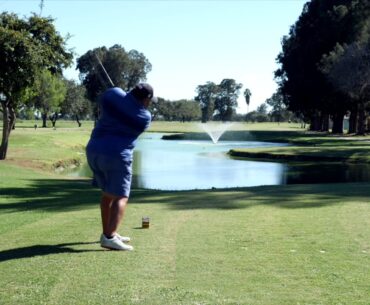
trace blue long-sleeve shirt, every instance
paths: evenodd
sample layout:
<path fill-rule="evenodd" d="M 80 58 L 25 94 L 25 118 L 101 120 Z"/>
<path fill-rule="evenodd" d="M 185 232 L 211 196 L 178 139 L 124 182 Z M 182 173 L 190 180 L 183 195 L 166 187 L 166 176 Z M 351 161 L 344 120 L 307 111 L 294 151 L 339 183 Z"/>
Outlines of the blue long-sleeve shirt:
<path fill-rule="evenodd" d="M 136 141 L 140 134 L 148 128 L 151 120 L 151 113 L 130 93 L 126 94 L 122 89 L 116 87 L 107 90 L 102 96 L 100 100 L 100 117 L 95 127 L 92 132 L 90 140 L 87 146 L 87 151 L 109 155 L 115 155 L 120 154 L 124 159 L 131 160 Z"/>

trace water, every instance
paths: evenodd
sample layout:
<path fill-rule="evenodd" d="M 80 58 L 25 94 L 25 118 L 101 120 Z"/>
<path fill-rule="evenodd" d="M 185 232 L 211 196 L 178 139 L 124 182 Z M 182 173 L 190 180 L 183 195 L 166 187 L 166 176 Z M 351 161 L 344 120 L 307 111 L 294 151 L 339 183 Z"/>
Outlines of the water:
<path fill-rule="evenodd" d="M 282 170 L 281 165 L 276 163 L 244 161 L 231 159 L 226 153 L 233 147 L 248 147 L 269 146 L 274 144 L 269 143 L 247 142 L 220 142 L 216 145 L 209 141 L 159 141 L 155 141 L 148 139 L 142 139 L 138 145 L 135 155 L 134 174 L 133 185 L 143 188 L 169 190 L 204 189 L 243 186 L 248 186 L 266 184 L 279 184 L 279 175 L 273 174 Z"/>
<path fill-rule="evenodd" d="M 246 147 L 261 147 L 282 146 L 286 144 L 259 142 L 219 141 L 216 145 L 209 141 L 160 140 L 161 134 L 148 133 L 141 136 L 135 151 L 133 169 L 133 187 L 166 190 L 181 190 L 241 187 L 265 185 L 277 185 L 303 183 L 321 183 L 344 182 L 370 181 L 370 166 L 361 164 L 329 163 L 287 163 L 248 161 L 230 157 L 226 154 L 231 148 Z M 81 176 L 89 176 L 86 164 L 77 175 Z"/>

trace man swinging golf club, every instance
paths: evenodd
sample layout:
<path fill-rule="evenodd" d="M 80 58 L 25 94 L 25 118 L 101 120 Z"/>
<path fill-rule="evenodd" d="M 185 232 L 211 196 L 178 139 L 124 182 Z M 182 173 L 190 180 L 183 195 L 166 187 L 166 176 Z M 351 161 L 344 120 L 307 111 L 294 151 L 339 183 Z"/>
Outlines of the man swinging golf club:
<path fill-rule="evenodd" d="M 117 87 L 109 89 L 100 97 L 100 117 L 92 133 L 86 148 L 87 159 L 88 163 L 94 174 L 94 182 L 102 191 L 101 203 L 100 204 L 103 231 L 100 240 L 101 246 L 105 248 L 117 250 L 133 250 L 133 246 L 126 244 L 131 241 L 129 237 L 121 236 L 117 231 L 124 215 L 130 192 L 131 185 L 132 171 L 133 152 L 137 138 L 147 129 L 151 121 L 151 114 L 147 109 L 151 102 L 156 102 L 156 98 L 153 95 L 153 89 L 148 83 L 139 83 L 128 93 Z"/>

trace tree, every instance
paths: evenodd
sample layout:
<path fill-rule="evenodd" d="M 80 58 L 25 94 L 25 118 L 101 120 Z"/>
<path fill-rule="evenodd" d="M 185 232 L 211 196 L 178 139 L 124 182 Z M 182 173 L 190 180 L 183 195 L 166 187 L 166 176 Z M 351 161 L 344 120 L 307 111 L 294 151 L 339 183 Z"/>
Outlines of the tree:
<path fill-rule="evenodd" d="M 263 103 L 257 107 L 256 112 L 263 115 L 267 115 L 268 109 L 268 105 L 265 103 Z"/>
<path fill-rule="evenodd" d="M 86 90 L 84 86 L 76 83 L 74 80 L 65 80 L 66 90 L 66 94 L 64 99 L 61 104 L 61 108 L 60 111 L 63 116 L 69 115 L 72 117 L 74 117 L 79 127 L 81 127 L 80 119 L 84 117 L 90 113 L 90 103 L 86 97 Z"/>
<path fill-rule="evenodd" d="M 353 43 L 345 46 L 337 45 L 333 51 L 323 58 L 322 63 L 322 70 L 327 76 L 333 86 L 347 95 L 354 102 L 350 103 L 355 105 L 350 109 L 355 113 L 356 117 L 358 112 L 358 125 L 357 132 L 362 135 L 365 134 L 366 126 L 366 118 L 365 109 L 366 105 L 370 100 L 370 40 L 366 43 Z M 348 132 L 354 131 L 353 129 Z"/>
<path fill-rule="evenodd" d="M 141 81 L 145 81 L 147 73 L 148 73 L 152 70 L 152 66 L 146 57 L 141 53 L 136 50 L 130 50 L 127 55 L 128 57 L 128 63 L 126 67 L 123 67 L 122 71 L 125 71 L 125 74 L 120 73 L 127 84 L 126 86 L 121 85 L 128 90 L 130 90 L 135 87 L 135 85 Z M 119 49 L 119 46 L 116 47 Z"/>
<path fill-rule="evenodd" d="M 40 70 L 48 70 L 54 74 L 61 74 L 63 69 L 71 65 L 73 57 L 72 53 L 65 48 L 66 41 L 56 30 L 53 24 L 54 19 L 48 18 L 43 18 L 33 15 L 27 19 L 20 19 L 17 15 L 4 12 L 0 14 L 0 84 L 1 102 L 3 117 L 3 129 L 2 140 L 0 150 L 0 160 L 6 158 L 10 133 L 15 123 L 16 113 L 20 98 L 24 95 L 25 90 L 33 85 L 36 76 Z"/>
<path fill-rule="evenodd" d="M 201 122 L 204 123 L 212 119 L 212 118 L 214 111 L 214 100 L 217 93 L 217 85 L 214 83 L 209 81 L 206 84 L 197 86 L 196 90 L 197 96 L 194 98 L 200 105 L 201 110 L 202 114 Z"/>
<path fill-rule="evenodd" d="M 199 120 L 201 116 L 201 112 L 198 105 L 199 104 L 194 101 L 188 100 L 181 100 L 173 102 L 175 107 L 177 110 L 177 119 L 181 121 L 182 122 Z"/>
<path fill-rule="evenodd" d="M 132 50 L 128 52 L 121 46 L 117 44 L 108 49 L 104 46 L 90 50 L 77 59 L 77 68 L 80 73 L 80 78 L 87 91 L 87 96 L 91 102 L 96 103 L 99 95 L 112 85 L 109 80 L 109 77 L 115 86 L 119 87 L 126 91 L 130 90 L 138 83 L 146 80 L 147 73 L 151 71 L 152 67 L 150 63 L 143 54 L 135 50 Z M 95 116 L 97 119 L 98 115 L 96 104 L 95 105 L 94 109 Z"/>
<path fill-rule="evenodd" d="M 215 109 L 217 117 L 222 121 L 229 121 L 234 113 L 237 106 L 237 101 L 242 84 L 238 83 L 233 79 L 223 79 L 217 87 L 216 95 L 215 100 Z"/>
<path fill-rule="evenodd" d="M 278 55 L 277 60 L 281 67 L 276 71 L 275 75 L 289 110 L 299 113 L 311 118 L 311 130 L 323 130 L 323 124 L 331 113 L 337 127 L 343 122 L 343 118 L 349 106 L 348 101 L 342 92 L 338 92 L 330 83 L 320 68 L 320 62 L 325 55 L 332 51 L 337 44 L 343 45 L 356 41 L 362 36 L 369 16 L 369 1 L 365 0 L 313 0 L 305 4 L 303 11 L 297 22 L 291 28 L 288 36 L 283 37 L 282 44 L 282 52 Z"/>
<path fill-rule="evenodd" d="M 243 93 L 243 95 L 244 95 L 247 106 L 247 113 L 249 108 L 250 102 L 250 98 L 252 95 L 251 91 L 247 88 L 246 88 Z"/>
<path fill-rule="evenodd" d="M 172 110 L 168 102 L 164 99 L 160 97 L 158 97 L 158 102 L 156 103 L 151 103 L 149 107 L 149 110 L 152 115 L 152 120 L 159 120 L 163 119 L 167 121 L 167 120 L 171 120 L 172 114 Z"/>
<path fill-rule="evenodd" d="M 56 75 L 52 75 L 50 71 L 44 70 L 39 76 L 35 83 L 36 93 L 33 99 L 33 103 L 36 109 L 40 110 L 43 122 L 42 127 L 47 128 L 46 123 L 48 116 L 51 119 L 53 127 L 54 127 L 59 114 L 61 104 L 65 97 L 66 91 L 66 87 L 64 82 L 61 77 Z"/>
<path fill-rule="evenodd" d="M 257 107 L 256 111 L 254 111 L 247 113 L 245 119 L 247 120 L 245 121 L 258 122 L 268 122 L 269 120 L 269 116 L 267 112 L 268 112 L 268 107 L 266 103 L 263 103 Z"/>
<path fill-rule="evenodd" d="M 201 112 L 198 103 L 192 100 L 183 100 L 173 101 L 165 100 L 161 98 L 158 98 L 158 103 L 152 103 L 149 109 L 153 116 L 153 120 L 156 119 L 163 119 L 167 121 L 175 121 L 175 120 L 183 122 L 188 121 L 194 121 L 199 120 L 201 116 Z"/>
<path fill-rule="evenodd" d="M 285 112 L 286 107 L 284 103 L 284 96 L 278 91 L 279 92 L 275 92 L 270 98 L 266 99 L 265 104 L 266 104 L 272 107 L 272 109 L 270 112 L 271 117 L 273 117 L 277 119 L 277 120 L 279 124 L 282 119 L 282 117 L 284 110 Z"/>

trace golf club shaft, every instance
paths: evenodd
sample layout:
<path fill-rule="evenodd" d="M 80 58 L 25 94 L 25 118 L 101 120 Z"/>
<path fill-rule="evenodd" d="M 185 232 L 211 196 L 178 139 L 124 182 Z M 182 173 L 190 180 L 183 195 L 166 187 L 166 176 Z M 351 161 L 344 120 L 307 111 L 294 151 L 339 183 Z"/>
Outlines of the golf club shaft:
<path fill-rule="evenodd" d="M 96 57 L 106 76 L 110 83 L 113 88 L 115 86 L 112 80 L 107 72 L 100 59 L 99 58 L 95 52 L 94 54 Z"/>

